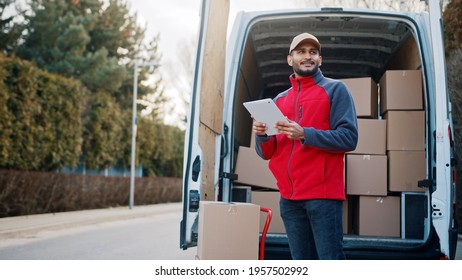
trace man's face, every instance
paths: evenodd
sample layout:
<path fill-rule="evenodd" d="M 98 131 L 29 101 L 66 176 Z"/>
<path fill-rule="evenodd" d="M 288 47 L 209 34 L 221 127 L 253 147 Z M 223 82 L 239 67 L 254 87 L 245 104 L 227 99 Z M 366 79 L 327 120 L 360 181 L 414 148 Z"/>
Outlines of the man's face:
<path fill-rule="evenodd" d="M 308 41 L 302 41 L 292 52 L 287 58 L 288 64 L 292 67 L 296 77 L 310 76 L 318 69 L 322 62 L 322 58 L 318 49 L 313 44 Z"/>

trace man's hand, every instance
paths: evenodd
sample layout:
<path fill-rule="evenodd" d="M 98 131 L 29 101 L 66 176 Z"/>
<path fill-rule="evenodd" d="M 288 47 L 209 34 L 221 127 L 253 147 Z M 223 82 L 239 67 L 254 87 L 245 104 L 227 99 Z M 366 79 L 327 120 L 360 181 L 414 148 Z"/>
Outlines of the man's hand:
<path fill-rule="evenodd" d="M 253 124 L 253 132 L 260 136 L 265 136 L 266 134 L 267 127 L 265 123 L 259 122 L 254 119 Z"/>
<path fill-rule="evenodd" d="M 304 139 L 304 130 L 297 122 L 287 119 L 287 122 L 285 122 L 279 121 L 275 123 L 275 127 L 278 131 L 280 133 L 286 135 L 289 139 L 296 140 L 300 140 Z"/>

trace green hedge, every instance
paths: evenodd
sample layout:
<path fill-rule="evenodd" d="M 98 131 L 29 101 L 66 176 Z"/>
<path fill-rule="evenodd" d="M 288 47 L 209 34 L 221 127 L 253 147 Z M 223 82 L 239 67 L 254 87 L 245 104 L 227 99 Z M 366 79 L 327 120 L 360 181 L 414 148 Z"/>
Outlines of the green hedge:
<path fill-rule="evenodd" d="M 82 141 L 81 104 L 85 95 L 83 87 L 77 81 L 69 79 L 40 70 L 31 63 L 17 58 L 10 58 L 0 54 L 0 167 L 24 170 L 52 170 L 62 168 L 66 166 L 75 166 L 78 162 L 81 151 Z"/>
<path fill-rule="evenodd" d="M 91 169 L 102 169 L 114 166 L 129 166 L 131 153 L 131 108 L 123 110 L 115 97 L 103 90 L 89 91 L 80 82 L 38 69 L 33 63 L 14 57 L 7 57 L 0 53 L 0 168 L 29 171 L 46 171 L 59 170 L 65 167 L 73 168 L 80 163 Z M 139 115 L 136 165 L 143 165 L 143 176 L 174 176 L 181 177 L 184 140 L 184 131 L 176 127 L 163 124 L 160 120 L 148 116 L 144 117 Z"/>

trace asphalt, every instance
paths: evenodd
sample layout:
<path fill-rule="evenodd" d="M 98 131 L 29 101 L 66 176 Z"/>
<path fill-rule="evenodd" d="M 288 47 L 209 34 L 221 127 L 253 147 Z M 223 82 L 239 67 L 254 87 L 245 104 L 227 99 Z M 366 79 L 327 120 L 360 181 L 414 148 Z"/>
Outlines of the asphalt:
<path fill-rule="evenodd" d="M 60 234 L 64 231 L 83 231 L 98 224 L 112 222 L 150 217 L 167 213 L 182 213 L 182 203 L 169 203 L 167 204 L 162 204 L 142 206 L 136 206 L 131 209 L 123 207 L 78 211 L 34 215 L 3 218 L 0 219 L 0 248 L 32 242 L 37 238 L 51 238 Z"/>

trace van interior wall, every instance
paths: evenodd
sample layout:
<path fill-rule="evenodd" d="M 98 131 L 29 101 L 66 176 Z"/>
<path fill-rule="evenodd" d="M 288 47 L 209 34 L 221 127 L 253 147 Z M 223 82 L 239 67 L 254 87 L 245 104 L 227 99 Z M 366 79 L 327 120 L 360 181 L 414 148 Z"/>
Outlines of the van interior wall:
<path fill-rule="evenodd" d="M 255 60 L 254 54 L 251 45 L 250 40 L 247 40 L 244 51 L 239 71 L 239 76 L 238 83 L 236 87 L 235 112 L 235 137 L 236 145 L 249 147 L 251 138 L 252 120 L 250 115 L 243 105 L 243 102 L 260 99 L 262 91 L 261 81 Z"/>
<path fill-rule="evenodd" d="M 418 48 L 416 42 L 415 38 L 410 34 L 403 40 L 403 42 L 401 46 L 393 56 L 390 61 L 387 67 L 387 70 L 417 70 L 421 69 L 421 61 Z"/>

